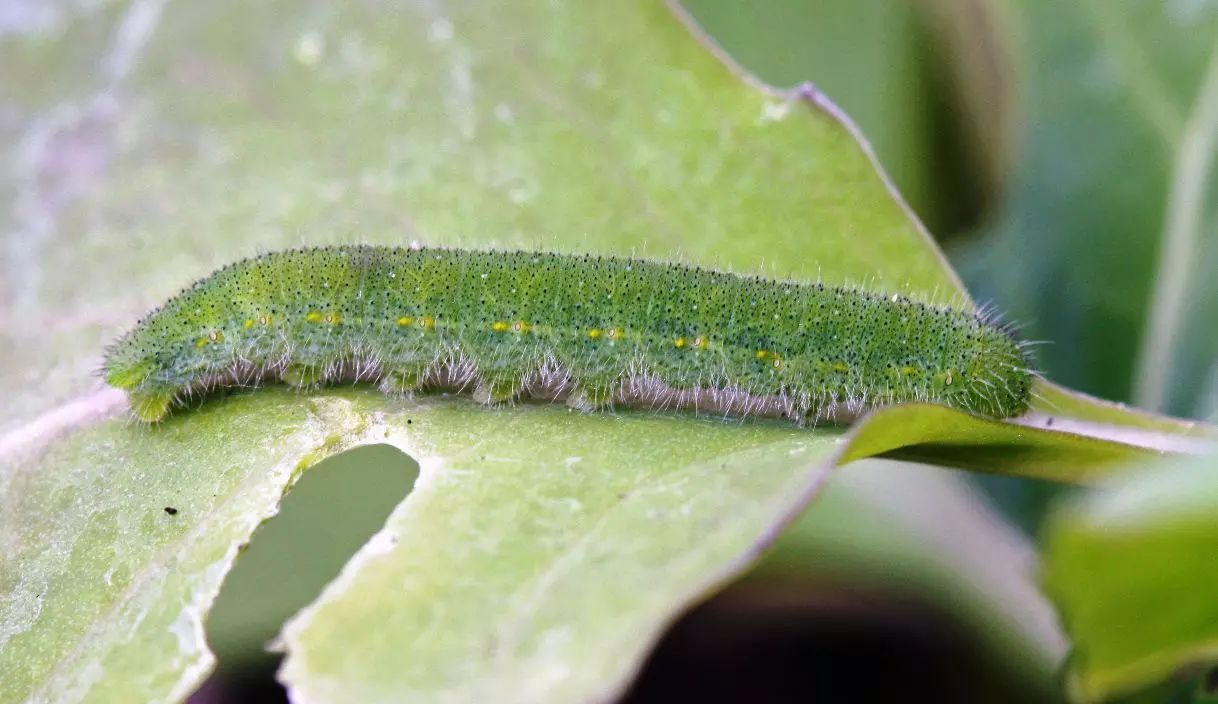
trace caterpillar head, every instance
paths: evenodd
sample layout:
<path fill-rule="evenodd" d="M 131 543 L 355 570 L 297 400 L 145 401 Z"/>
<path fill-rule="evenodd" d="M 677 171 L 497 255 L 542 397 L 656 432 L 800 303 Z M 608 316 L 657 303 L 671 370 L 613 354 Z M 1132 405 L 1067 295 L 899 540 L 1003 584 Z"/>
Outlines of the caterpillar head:
<path fill-rule="evenodd" d="M 218 330 L 210 330 L 199 333 L 192 332 L 194 327 L 182 319 L 178 306 L 172 304 L 154 311 L 138 323 L 136 327 L 108 349 L 102 371 L 103 378 L 109 385 L 127 391 L 133 410 L 137 417 L 147 422 L 159 421 L 166 415 L 180 392 L 199 376 L 199 371 L 218 361 L 220 350 L 215 349 L 224 338 Z"/>
<path fill-rule="evenodd" d="M 159 349 L 149 345 L 141 328 L 137 328 L 122 338 L 108 350 L 102 370 L 103 378 L 109 385 L 127 391 L 133 411 L 138 418 L 146 422 L 160 421 L 168 412 L 177 390 L 168 384 L 157 384 L 156 379 L 164 374 L 163 366 L 158 363 Z"/>

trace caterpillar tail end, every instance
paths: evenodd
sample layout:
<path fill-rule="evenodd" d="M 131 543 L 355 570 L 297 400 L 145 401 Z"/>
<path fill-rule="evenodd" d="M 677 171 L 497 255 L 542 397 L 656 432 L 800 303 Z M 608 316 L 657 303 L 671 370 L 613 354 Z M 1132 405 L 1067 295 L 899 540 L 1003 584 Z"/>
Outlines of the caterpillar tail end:
<path fill-rule="evenodd" d="M 133 413 L 140 421 L 151 424 L 159 422 L 167 416 L 175 396 L 172 392 L 147 392 L 129 391 L 128 396 Z"/>

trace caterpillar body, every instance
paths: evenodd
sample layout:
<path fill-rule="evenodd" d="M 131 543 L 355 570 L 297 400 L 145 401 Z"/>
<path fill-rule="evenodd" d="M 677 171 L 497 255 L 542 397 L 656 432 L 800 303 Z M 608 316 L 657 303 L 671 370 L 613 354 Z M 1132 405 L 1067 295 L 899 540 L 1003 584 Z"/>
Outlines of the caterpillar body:
<path fill-rule="evenodd" d="M 108 350 L 102 373 L 109 384 L 127 391 L 137 418 L 156 423 L 194 393 L 222 386 L 244 386 L 277 379 L 301 388 L 344 380 L 374 380 L 386 393 L 403 394 L 434 386 L 471 391 L 480 403 L 502 404 L 524 397 L 551 398 L 588 411 L 620 403 L 651 408 L 686 408 L 723 414 L 784 416 L 800 422 L 854 417 L 869 408 L 911 401 L 933 402 L 993 417 L 1015 416 L 1027 409 L 1033 375 L 1024 348 L 1007 329 L 977 314 L 852 288 L 782 281 L 638 259 L 522 251 L 488 251 L 355 245 L 272 252 L 231 264 L 198 281 L 148 315 Z"/>

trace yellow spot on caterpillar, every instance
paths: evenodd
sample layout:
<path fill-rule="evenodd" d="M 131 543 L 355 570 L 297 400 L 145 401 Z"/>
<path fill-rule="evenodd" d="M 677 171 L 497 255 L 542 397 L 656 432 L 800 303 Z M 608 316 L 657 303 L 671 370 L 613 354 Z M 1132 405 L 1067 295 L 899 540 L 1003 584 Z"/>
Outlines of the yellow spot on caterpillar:
<path fill-rule="evenodd" d="M 614 340 L 622 338 L 624 335 L 622 329 L 616 327 L 608 329 L 608 337 Z"/>
<path fill-rule="evenodd" d="M 306 321 L 310 323 L 319 323 L 323 319 L 323 315 L 319 312 L 315 311 L 310 311 L 306 316 Z"/>
<path fill-rule="evenodd" d="M 217 330 L 212 330 L 204 337 L 198 338 L 195 343 L 196 347 L 197 348 L 201 349 L 211 343 L 222 341 L 224 338 L 223 333 Z"/>
<path fill-rule="evenodd" d="M 901 368 L 901 373 L 906 376 L 911 376 L 917 374 L 919 370 L 913 366 L 906 365 Z"/>
<path fill-rule="evenodd" d="M 398 318 L 396 322 L 400 326 L 409 326 L 414 323 L 414 318 L 409 316 L 403 316 Z"/>
<path fill-rule="evenodd" d="M 248 318 L 243 323 L 243 327 L 248 330 L 254 326 L 255 322 L 252 318 Z"/>
<path fill-rule="evenodd" d="M 840 373 L 844 373 L 849 371 L 849 367 L 844 363 L 839 361 L 833 363 L 831 367 L 832 371 Z"/>
<path fill-rule="evenodd" d="M 596 339 L 600 338 L 602 334 L 602 330 L 596 328 L 592 328 L 587 332 L 588 337 L 592 339 Z"/>
<path fill-rule="evenodd" d="M 435 328 L 435 318 L 432 316 L 423 315 L 418 320 L 419 327 L 424 329 L 431 330 Z"/>
<path fill-rule="evenodd" d="M 674 346 L 679 349 L 685 347 L 687 343 L 686 339 L 683 337 L 678 337 L 673 342 Z"/>
<path fill-rule="evenodd" d="M 758 360 L 766 360 L 767 358 L 771 360 L 770 365 L 776 370 L 783 368 L 783 362 L 780 354 L 779 353 L 767 350 L 757 350 L 755 355 Z"/>
<path fill-rule="evenodd" d="M 497 332 L 504 332 L 508 331 L 510 327 L 508 323 L 503 321 L 495 321 L 490 326 L 492 331 Z"/>

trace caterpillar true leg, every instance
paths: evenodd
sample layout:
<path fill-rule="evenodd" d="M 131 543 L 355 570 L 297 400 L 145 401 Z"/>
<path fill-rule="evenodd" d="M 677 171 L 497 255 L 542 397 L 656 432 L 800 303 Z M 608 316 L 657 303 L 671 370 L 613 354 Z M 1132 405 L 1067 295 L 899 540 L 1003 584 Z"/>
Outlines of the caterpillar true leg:
<path fill-rule="evenodd" d="M 152 423 L 162 420 L 167 414 L 176 396 L 175 392 L 169 391 L 141 392 L 130 392 L 130 401 L 133 412 L 141 421 Z"/>

